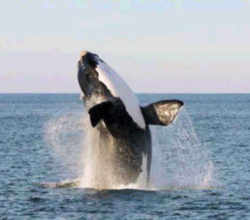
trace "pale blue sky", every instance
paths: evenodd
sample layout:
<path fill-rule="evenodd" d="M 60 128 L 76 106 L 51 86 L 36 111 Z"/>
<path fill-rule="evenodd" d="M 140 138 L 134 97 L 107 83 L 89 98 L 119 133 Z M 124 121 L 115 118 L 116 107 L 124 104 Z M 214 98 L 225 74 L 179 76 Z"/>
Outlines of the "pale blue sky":
<path fill-rule="evenodd" d="M 76 63 L 82 48 L 98 53 L 121 75 L 136 92 L 160 92 L 171 93 L 200 92 L 239 92 L 250 93 L 250 2 L 245 0 L 122 0 L 9 0 L 0 0 L 0 93 L 17 92 L 79 92 L 76 76 Z"/>

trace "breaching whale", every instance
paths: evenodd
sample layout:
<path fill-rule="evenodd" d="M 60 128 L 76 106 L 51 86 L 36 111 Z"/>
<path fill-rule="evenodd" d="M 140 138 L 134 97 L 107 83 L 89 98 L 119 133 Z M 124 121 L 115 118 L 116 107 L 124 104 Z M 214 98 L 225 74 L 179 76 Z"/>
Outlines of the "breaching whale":
<path fill-rule="evenodd" d="M 83 94 L 82 99 L 89 116 L 92 127 L 96 130 L 99 140 L 98 144 L 99 160 L 103 160 L 101 164 L 105 164 L 105 167 L 100 167 L 102 175 L 101 180 L 106 183 L 112 181 L 112 183 L 125 185 L 136 182 L 145 165 L 147 182 L 148 183 L 150 179 L 151 160 L 152 158 L 151 135 L 149 125 L 167 125 L 174 121 L 178 112 L 183 105 L 183 102 L 179 100 L 164 100 L 153 103 L 143 107 L 139 105 L 139 102 L 136 96 L 122 78 L 96 54 L 87 51 L 83 51 L 78 62 L 78 81 Z M 112 173 L 112 180 L 106 179 L 108 173 Z"/>

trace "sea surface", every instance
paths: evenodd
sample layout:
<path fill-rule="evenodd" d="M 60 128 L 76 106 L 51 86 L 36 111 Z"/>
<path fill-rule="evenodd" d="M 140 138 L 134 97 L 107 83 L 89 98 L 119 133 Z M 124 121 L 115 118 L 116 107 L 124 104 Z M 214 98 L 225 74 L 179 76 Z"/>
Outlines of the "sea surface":
<path fill-rule="evenodd" d="M 237 220 L 250 219 L 250 94 L 138 94 L 141 104 L 146 105 L 154 101 L 165 99 L 179 99 L 184 101 L 185 106 L 181 111 L 176 121 L 168 127 L 152 127 L 153 145 L 153 152 L 152 179 L 150 187 L 145 187 L 141 185 L 125 186 L 109 189 L 98 190 L 89 186 L 66 184 L 79 179 L 83 182 L 88 179 L 81 179 L 86 162 L 92 159 L 85 156 L 83 149 L 91 147 L 91 143 L 86 144 L 84 141 L 88 134 L 86 122 L 87 115 L 78 94 L 0 94 L 0 219 L 10 220 L 29 219 L 54 219 L 58 220 L 75 219 L 174 219 L 218 220 L 223 219 Z"/>

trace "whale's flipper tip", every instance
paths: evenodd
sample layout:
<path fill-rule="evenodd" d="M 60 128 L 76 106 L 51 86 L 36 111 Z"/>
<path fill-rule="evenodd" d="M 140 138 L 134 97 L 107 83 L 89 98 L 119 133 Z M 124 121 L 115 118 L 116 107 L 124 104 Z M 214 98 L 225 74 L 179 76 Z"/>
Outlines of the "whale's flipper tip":
<path fill-rule="evenodd" d="M 179 100 L 162 100 L 164 101 L 160 101 L 141 108 L 143 113 L 144 118 L 147 124 L 156 125 L 167 125 L 174 121 L 179 111 L 184 104 L 184 102 Z"/>

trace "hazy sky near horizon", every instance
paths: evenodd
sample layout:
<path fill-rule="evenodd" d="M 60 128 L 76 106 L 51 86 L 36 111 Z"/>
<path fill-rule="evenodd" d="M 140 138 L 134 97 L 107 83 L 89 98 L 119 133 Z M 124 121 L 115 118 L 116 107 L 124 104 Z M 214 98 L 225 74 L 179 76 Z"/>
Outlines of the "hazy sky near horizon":
<path fill-rule="evenodd" d="M 109 0 L 14 0 L 5 1 L 0 0 L 0 93 L 19 92 L 56 92 L 80 92 L 76 78 L 77 74 L 76 62 L 82 49 L 90 50 L 98 54 L 119 73 L 136 92 L 193 93 L 233 93 L 237 92 L 250 93 L 250 1 L 246 0 Z"/>

